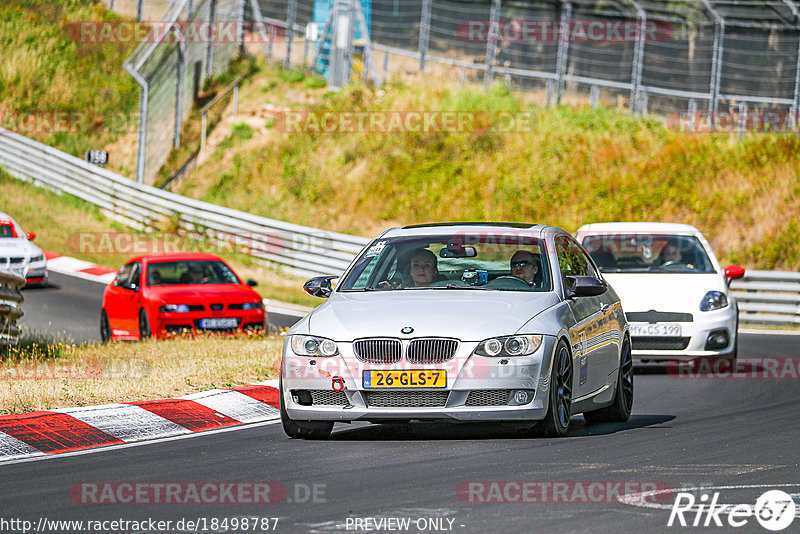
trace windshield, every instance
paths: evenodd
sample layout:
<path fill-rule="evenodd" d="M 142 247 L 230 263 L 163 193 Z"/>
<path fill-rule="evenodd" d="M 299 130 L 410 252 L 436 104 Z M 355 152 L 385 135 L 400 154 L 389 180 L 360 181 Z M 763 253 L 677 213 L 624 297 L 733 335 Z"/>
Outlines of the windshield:
<path fill-rule="evenodd" d="M 602 272 L 660 272 L 683 273 L 714 273 L 715 271 L 708 256 L 699 240 L 694 236 L 667 235 L 661 234 L 605 234 L 585 236 L 583 245 Z"/>
<path fill-rule="evenodd" d="M 190 260 L 186 261 L 172 261 L 153 263 L 148 264 L 147 286 L 179 285 L 186 284 L 236 284 L 241 283 L 231 269 L 221 261 L 205 260 Z"/>
<path fill-rule="evenodd" d="M 340 285 L 341 291 L 386 291 L 434 289 L 460 289 L 543 292 L 552 290 L 551 277 L 545 256 L 544 245 L 538 238 L 504 234 L 460 235 L 446 234 L 437 236 L 388 238 L 374 241 L 362 252 L 353 268 Z"/>
<path fill-rule="evenodd" d="M 17 237 L 13 225 L 10 223 L 0 222 L 0 238 L 12 238 Z"/>

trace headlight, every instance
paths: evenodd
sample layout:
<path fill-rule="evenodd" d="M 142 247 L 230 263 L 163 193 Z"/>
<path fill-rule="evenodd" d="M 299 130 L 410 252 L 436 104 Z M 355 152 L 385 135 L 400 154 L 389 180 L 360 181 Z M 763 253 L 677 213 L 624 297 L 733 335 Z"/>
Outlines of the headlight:
<path fill-rule="evenodd" d="M 244 310 L 249 310 L 264 309 L 264 305 L 263 302 L 260 301 L 258 302 L 243 303 L 242 308 Z"/>
<path fill-rule="evenodd" d="M 167 304 L 159 308 L 159 312 L 165 312 L 186 313 L 190 311 L 189 306 L 184 304 Z"/>
<path fill-rule="evenodd" d="M 537 350 L 542 342 L 542 335 L 516 335 L 493 338 L 482 341 L 475 350 L 475 354 L 492 357 L 508 357 L 523 356 L 531 354 Z"/>
<path fill-rule="evenodd" d="M 319 356 L 328 357 L 338 355 L 338 347 L 335 342 L 329 339 L 312 336 L 297 335 L 293 335 L 290 340 L 292 351 L 296 354 L 302 356 Z"/>
<path fill-rule="evenodd" d="M 728 301 L 726 295 L 719 291 L 708 291 L 700 302 L 700 311 L 710 311 L 720 309 L 728 306 Z"/>
<path fill-rule="evenodd" d="M 32 257 L 30 260 L 31 263 L 35 263 L 44 261 L 45 259 L 44 255 L 39 255 Z"/>

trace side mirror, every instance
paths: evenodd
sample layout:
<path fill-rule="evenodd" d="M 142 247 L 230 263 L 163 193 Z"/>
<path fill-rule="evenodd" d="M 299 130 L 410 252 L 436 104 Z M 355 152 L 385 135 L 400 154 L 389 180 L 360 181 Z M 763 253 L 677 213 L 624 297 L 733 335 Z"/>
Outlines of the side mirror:
<path fill-rule="evenodd" d="M 26 235 L 27 240 L 32 241 L 36 238 L 36 234 L 33 232 L 27 232 Z"/>
<path fill-rule="evenodd" d="M 598 296 L 604 294 L 608 289 L 607 284 L 601 279 L 590 276 L 567 276 L 566 278 L 570 285 L 567 291 L 567 298 L 591 296 Z"/>
<path fill-rule="evenodd" d="M 252 279 L 248 279 L 247 281 L 246 279 L 246 285 L 250 286 L 251 287 L 255 287 L 259 284 L 254 280 Z"/>
<path fill-rule="evenodd" d="M 136 283 L 130 283 L 123 286 L 122 285 L 123 288 L 131 291 L 138 292 L 140 288 L 139 287 Z"/>
<path fill-rule="evenodd" d="M 745 273 L 745 269 L 737 265 L 729 265 L 725 268 L 724 272 L 727 284 L 730 285 L 732 280 L 744 277 Z"/>
<path fill-rule="evenodd" d="M 303 288 L 309 295 L 320 298 L 328 298 L 332 292 L 331 281 L 338 278 L 338 276 L 320 276 L 309 279 L 304 285 Z"/>

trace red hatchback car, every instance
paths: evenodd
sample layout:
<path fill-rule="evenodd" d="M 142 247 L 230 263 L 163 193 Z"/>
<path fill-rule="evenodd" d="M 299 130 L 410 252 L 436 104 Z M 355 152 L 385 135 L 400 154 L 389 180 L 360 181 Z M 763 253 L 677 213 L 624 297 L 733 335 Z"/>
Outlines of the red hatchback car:
<path fill-rule="evenodd" d="M 115 280 L 105 288 L 101 318 L 101 336 L 103 340 L 131 340 L 198 332 L 223 333 L 264 332 L 267 318 L 261 297 L 252 288 L 254 281 L 243 282 L 221 258 L 210 254 L 185 253 L 181 254 L 140 256 L 129 260 L 120 270 Z"/>

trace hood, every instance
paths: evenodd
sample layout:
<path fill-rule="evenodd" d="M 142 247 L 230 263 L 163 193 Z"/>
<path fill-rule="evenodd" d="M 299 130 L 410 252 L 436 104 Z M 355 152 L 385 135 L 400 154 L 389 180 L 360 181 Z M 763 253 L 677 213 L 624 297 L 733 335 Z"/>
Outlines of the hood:
<path fill-rule="evenodd" d="M 708 291 L 721 291 L 730 297 L 726 283 L 719 274 L 669 273 L 603 273 L 603 277 L 609 282 L 619 297 L 625 312 L 636 312 L 653 310 L 662 311 L 698 313 L 701 300 Z"/>
<path fill-rule="evenodd" d="M 501 291 L 455 290 L 437 290 L 421 290 L 355 293 L 334 293 L 327 302 L 313 311 L 309 317 L 309 333 L 339 341 L 350 341 L 358 338 L 379 336 L 405 337 L 400 331 L 408 325 L 415 330 L 406 337 L 450 337 L 466 341 L 479 341 L 493 336 L 513 334 L 534 316 L 559 302 L 554 292 L 540 293 Z"/>
<path fill-rule="evenodd" d="M 248 286 L 231 284 L 201 284 L 195 285 L 153 286 L 146 288 L 150 298 L 174 304 L 217 303 L 235 303 L 261 300 L 260 296 Z"/>
<path fill-rule="evenodd" d="M 26 239 L 14 238 L 0 238 L 0 257 L 24 257 L 28 259 L 41 253 L 38 247 Z"/>

